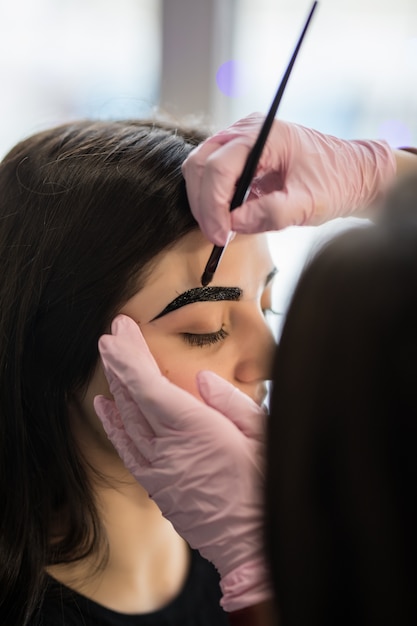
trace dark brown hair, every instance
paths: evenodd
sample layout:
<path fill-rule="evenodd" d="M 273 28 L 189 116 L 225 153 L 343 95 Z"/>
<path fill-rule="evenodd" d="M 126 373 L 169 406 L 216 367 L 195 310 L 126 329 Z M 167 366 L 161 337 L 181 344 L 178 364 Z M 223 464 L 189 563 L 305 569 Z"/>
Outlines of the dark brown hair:
<path fill-rule="evenodd" d="M 96 549 L 100 536 L 100 524 L 86 472 L 73 440 L 69 426 L 66 405 L 71 394 L 86 385 L 98 360 L 97 342 L 120 307 L 137 290 L 151 268 L 154 257 L 197 226 L 190 212 L 180 165 L 194 145 L 205 139 L 203 134 L 164 124 L 144 121 L 80 121 L 41 132 L 16 145 L 0 164 L 0 497 L 0 609 L 1 623 L 24 625 L 40 601 L 45 565 L 77 559 Z M 51 543 L 51 530 L 61 515 L 66 520 L 63 538 Z"/>
<path fill-rule="evenodd" d="M 379 225 L 352 230 L 340 236 L 319 252 L 302 274 L 287 315 L 273 370 L 274 386 L 268 435 L 267 504 L 267 546 L 283 626 L 417 624 L 417 544 L 416 540 L 417 502 L 417 178 L 404 181 L 388 198 Z"/>

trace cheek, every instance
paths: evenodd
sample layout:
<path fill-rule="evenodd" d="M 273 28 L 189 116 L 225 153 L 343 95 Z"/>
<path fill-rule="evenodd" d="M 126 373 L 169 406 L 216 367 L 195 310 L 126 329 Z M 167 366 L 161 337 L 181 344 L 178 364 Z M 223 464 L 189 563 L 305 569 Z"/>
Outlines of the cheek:
<path fill-rule="evenodd" d="M 142 331 L 149 348 L 163 375 L 169 380 L 198 398 L 200 398 L 196 383 L 196 375 L 202 368 L 197 359 L 192 358 L 192 354 L 185 348 L 182 350 L 178 343 L 173 341 L 169 338 L 158 336 L 148 330 L 144 327 Z"/>
<path fill-rule="evenodd" d="M 200 398 L 196 384 L 196 375 L 200 368 L 194 367 L 192 363 L 189 362 L 185 364 L 172 355 L 172 358 L 165 357 L 157 361 L 163 375 L 175 384 L 195 396 Z"/>

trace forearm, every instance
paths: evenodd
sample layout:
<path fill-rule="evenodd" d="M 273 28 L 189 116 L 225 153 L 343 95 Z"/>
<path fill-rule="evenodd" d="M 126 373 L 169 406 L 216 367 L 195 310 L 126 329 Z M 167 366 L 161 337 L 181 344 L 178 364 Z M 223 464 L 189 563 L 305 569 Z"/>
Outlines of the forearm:
<path fill-rule="evenodd" d="M 417 175 L 417 148 L 409 147 L 393 150 L 396 163 L 397 173 L 397 179 L 409 173 L 416 172 Z"/>

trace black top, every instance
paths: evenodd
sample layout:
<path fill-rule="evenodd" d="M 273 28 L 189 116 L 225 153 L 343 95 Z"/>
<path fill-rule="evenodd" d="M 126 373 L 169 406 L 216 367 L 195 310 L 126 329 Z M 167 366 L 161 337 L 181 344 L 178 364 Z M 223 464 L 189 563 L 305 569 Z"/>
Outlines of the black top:
<path fill-rule="evenodd" d="M 31 622 L 31 626 L 224 626 L 228 625 L 227 615 L 221 608 L 219 604 L 221 596 L 219 584 L 219 577 L 213 566 L 199 555 L 198 551 L 192 551 L 191 563 L 189 573 L 183 588 L 179 595 L 165 607 L 155 612 L 135 615 L 118 613 L 103 606 L 71 590 L 53 579 L 49 579 L 49 583 L 42 609 L 38 619 Z"/>

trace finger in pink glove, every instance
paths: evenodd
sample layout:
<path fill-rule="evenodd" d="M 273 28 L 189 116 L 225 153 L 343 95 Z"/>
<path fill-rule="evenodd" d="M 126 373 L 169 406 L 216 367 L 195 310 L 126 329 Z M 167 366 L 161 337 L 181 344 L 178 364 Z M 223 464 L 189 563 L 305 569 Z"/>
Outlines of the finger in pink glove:
<path fill-rule="evenodd" d="M 114 401 L 97 395 L 94 405 L 107 434 L 126 466 L 157 504 L 164 515 L 187 542 L 215 565 L 220 574 L 223 594 L 222 604 L 226 611 L 234 611 L 270 598 L 271 594 L 262 548 L 263 503 L 262 498 L 263 435 L 266 416 L 263 410 L 232 385 L 210 372 L 199 373 L 198 382 L 200 390 L 208 405 L 171 383 L 161 374 L 136 323 L 126 316 L 117 316 L 112 325 L 112 334 L 100 337 L 99 348 L 105 372 Z"/>
<path fill-rule="evenodd" d="M 385 141 L 344 140 L 298 125 L 275 120 L 263 151 L 247 202 L 230 213 L 229 209 L 236 183 L 241 173 L 248 154 L 256 139 L 264 119 L 261 114 L 252 114 L 213 136 L 192 151 L 182 165 L 191 209 L 203 232 L 214 243 L 221 246 L 225 244 L 229 232 L 250 233 L 281 229 L 291 225 L 317 225 L 333 218 L 348 215 L 370 205 L 394 179 L 396 168 L 393 152 Z"/>

